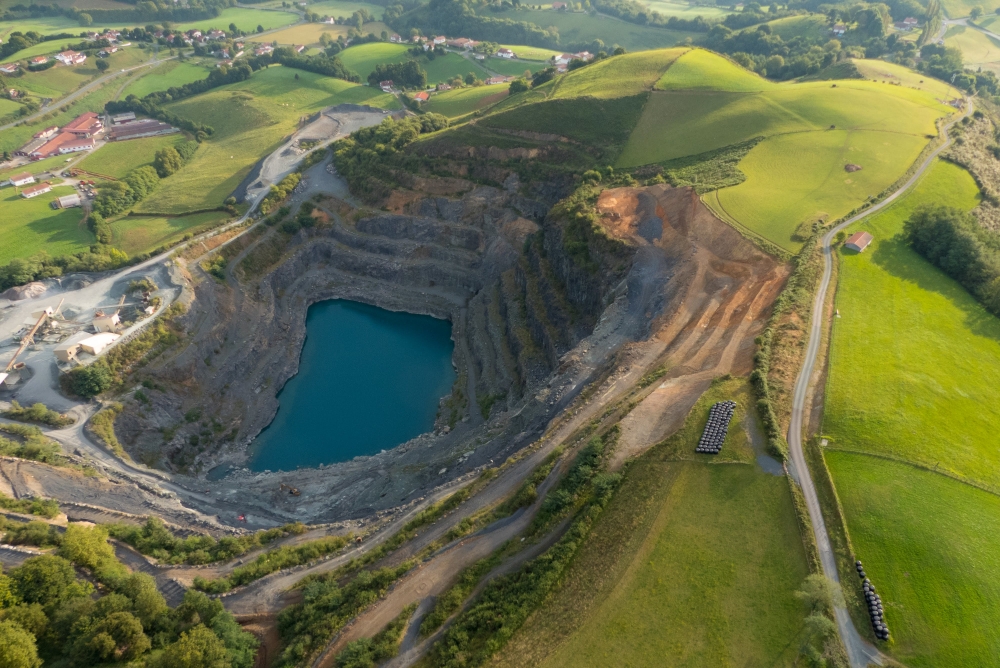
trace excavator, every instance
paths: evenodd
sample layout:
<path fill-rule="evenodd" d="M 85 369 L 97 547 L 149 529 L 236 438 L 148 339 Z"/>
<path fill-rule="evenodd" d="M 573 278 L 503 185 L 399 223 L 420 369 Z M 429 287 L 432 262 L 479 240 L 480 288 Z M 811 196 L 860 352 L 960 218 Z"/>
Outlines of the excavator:
<path fill-rule="evenodd" d="M 3 382 L 9 372 L 14 368 L 18 356 L 30 345 L 34 342 L 34 336 L 46 321 L 60 312 L 65 299 L 64 297 L 54 311 L 49 307 L 43 309 L 37 321 L 21 339 L 19 348 L 17 349 L 4 369 L 0 374 L 0 382 Z"/>

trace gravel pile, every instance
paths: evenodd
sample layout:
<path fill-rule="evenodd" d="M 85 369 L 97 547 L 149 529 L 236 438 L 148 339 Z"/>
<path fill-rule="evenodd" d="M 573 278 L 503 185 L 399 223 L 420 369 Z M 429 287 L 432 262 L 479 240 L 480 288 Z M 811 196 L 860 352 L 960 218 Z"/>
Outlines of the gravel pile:
<path fill-rule="evenodd" d="M 707 424 L 696 449 L 697 453 L 719 454 L 727 434 L 730 421 L 734 413 L 736 405 L 734 401 L 717 402 L 712 406 Z"/>

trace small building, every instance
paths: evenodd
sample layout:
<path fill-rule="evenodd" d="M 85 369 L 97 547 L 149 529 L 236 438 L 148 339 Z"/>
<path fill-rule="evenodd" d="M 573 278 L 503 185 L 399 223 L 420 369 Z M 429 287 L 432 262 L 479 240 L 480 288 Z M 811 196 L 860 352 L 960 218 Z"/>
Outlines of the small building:
<path fill-rule="evenodd" d="M 98 57 L 105 58 L 118 51 L 119 47 L 114 45 L 102 48 L 98 53 Z"/>
<path fill-rule="evenodd" d="M 117 125 L 127 123 L 136 120 L 136 116 L 134 112 L 126 112 L 124 113 L 116 114 L 111 116 L 112 124 Z"/>
<path fill-rule="evenodd" d="M 86 54 L 73 51 L 66 51 L 60 53 L 55 56 L 55 59 L 67 66 L 71 66 L 85 62 L 87 57 Z"/>
<path fill-rule="evenodd" d="M 274 49 L 272 45 L 267 44 L 256 47 L 254 51 L 255 56 L 259 56 L 268 55 L 273 53 Z"/>
<path fill-rule="evenodd" d="M 303 53 L 306 49 L 306 45 L 296 45 L 292 48 L 295 52 L 295 53 L 299 54 Z"/>
<path fill-rule="evenodd" d="M 425 102 L 429 100 L 430 96 L 426 91 L 421 91 L 413 95 L 413 100 L 419 103 Z"/>
<path fill-rule="evenodd" d="M 513 81 L 515 77 L 511 76 L 498 76 L 496 77 L 491 77 L 485 80 L 485 85 L 496 85 L 506 83 Z"/>
<path fill-rule="evenodd" d="M 842 36 L 846 33 L 847 29 L 846 25 L 842 23 L 836 23 L 830 31 L 836 36 Z"/>
<path fill-rule="evenodd" d="M 505 48 L 501 48 L 496 51 L 495 56 L 502 58 L 509 59 L 516 58 L 516 54 L 512 50 Z"/>
<path fill-rule="evenodd" d="M 23 198 L 28 199 L 33 198 L 37 196 L 51 191 L 51 186 L 45 182 L 37 185 L 28 187 L 21 191 L 21 195 Z"/>
<path fill-rule="evenodd" d="M 476 53 L 474 57 L 476 61 L 485 61 L 486 57 L 485 54 L 480 53 Z"/>
<path fill-rule="evenodd" d="M 58 153 L 61 155 L 91 150 L 95 148 L 96 142 L 94 138 L 90 137 L 84 138 L 74 138 L 62 144 L 58 149 Z"/>
<path fill-rule="evenodd" d="M 16 187 L 19 187 L 35 183 L 35 178 L 30 172 L 25 172 L 13 175 L 9 178 L 10 184 Z"/>
<path fill-rule="evenodd" d="M 118 334 L 111 332 L 103 332 L 83 339 L 79 343 L 81 350 L 95 356 L 99 355 L 110 345 L 119 338 Z"/>
<path fill-rule="evenodd" d="M 402 37 L 398 34 L 397 33 L 393 33 L 390 37 L 390 42 L 393 43 L 401 43 L 404 41 Z"/>
<path fill-rule="evenodd" d="M 442 92 L 452 90 L 452 86 L 446 83 L 439 83 L 436 87 L 436 91 Z"/>
<path fill-rule="evenodd" d="M 48 56 L 43 55 L 39 56 L 30 59 L 30 63 L 33 65 L 41 65 L 46 63 L 50 60 Z"/>
<path fill-rule="evenodd" d="M 873 236 L 869 233 L 865 231 L 858 231 L 849 237 L 845 242 L 844 246 L 849 249 L 860 253 L 864 251 L 870 244 L 873 240 Z"/>
<path fill-rule="evenodd" d="M 226 38 L 226 33 L 221 30 L 210 30 L 208 34 L 208 40 L 218 40 Z"/>
<path fill-rule="evenodd" d="M 60 361 L 66 363 L 74 361 L 81 349 L 81 342 L 86 339 L 90 338 L 92 335 L 86 332 L 80 332 L 71 336 L 63 342 L 58 345 L 54 350 L 55 357 Z"/>
<path fill-rule="evenodd" d="M 468 49 L 472 48 L 472 40 L 467 38 L 461 37 L 455 39 L 446 41 L 446 45 L 453 48 Z"/>
<path fill-rule="evenodd" d="M 12 63 L 4 65 L 0 65 L 0 73 L 9 74 L 13 74 L 17 72 L 20 67 L 18 63 Z"/>
<path fill-rule="evenodd" d="M 393 80 L 382 80 L 379 84 L 380 89 L 384 92 L 392 92 L 393 84 Z"/>
<path fill-rule="evenodd" d="M 57 208 L 64 209 L 82 206 L 82 200 L 79 194 L 74 193 L 74 194 L 58 197 L 54 202 Z"/>
<path fill-rule="evenodd" d="M 224 67 L 222 66 L 228 67 L 232 65 L 233 61 L 229 59 L 225 59 L 216 63 L 216 67 L 219 68 Z"/>
<path fill-rule="evenodd" d="M 98 310 L 95 314 L 92 324 L 96 332 L 100 333 L 105 332 L 117 332 L 121 327 L 121 322 L 120 317 L 117 311 L 111 314 L 106 314 L 102 311 Z"/>
<path fill-rule="evenodd" d="M 447 42 L 447 38 L 444 36 L 435 36 L 432 41 L 433 45 L 437 46 L 445 44 Z"/>

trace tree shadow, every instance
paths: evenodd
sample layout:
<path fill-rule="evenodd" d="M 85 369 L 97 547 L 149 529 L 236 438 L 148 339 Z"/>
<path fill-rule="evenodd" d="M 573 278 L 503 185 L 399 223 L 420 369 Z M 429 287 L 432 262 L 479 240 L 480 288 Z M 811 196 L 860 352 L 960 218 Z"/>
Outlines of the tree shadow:
<path fill-rule="evenodd" d="M 903 234 L 897 234 L 891 238 L 880 241 L 872 254 L 872 262 L 890 274 L 923 290 L 939 294 L 947 299 L 964 314 L 964 325 L 975 335 L 1000 341 L 1000 319 L 988 312 L 969 291 L 921 256 L 910 247 Z M 838 251 L 844 256 L 857 254 L 842 248 Z"/>

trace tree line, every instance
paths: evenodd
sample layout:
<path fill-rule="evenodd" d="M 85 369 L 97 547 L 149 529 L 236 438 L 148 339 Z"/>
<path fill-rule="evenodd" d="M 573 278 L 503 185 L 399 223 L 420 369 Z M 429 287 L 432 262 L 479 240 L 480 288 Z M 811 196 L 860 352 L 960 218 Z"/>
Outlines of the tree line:
<path fill-rule="evenodd" d="M 922 207 L 912 214 L 904 225 L 904 234 L 914 250 L 963 286 L 983 304 L 986 309 L 995 315 L 1000 316 L 1000 236 L 983 228 L 972 215 L 955 208 L 931 205 Z"/>

